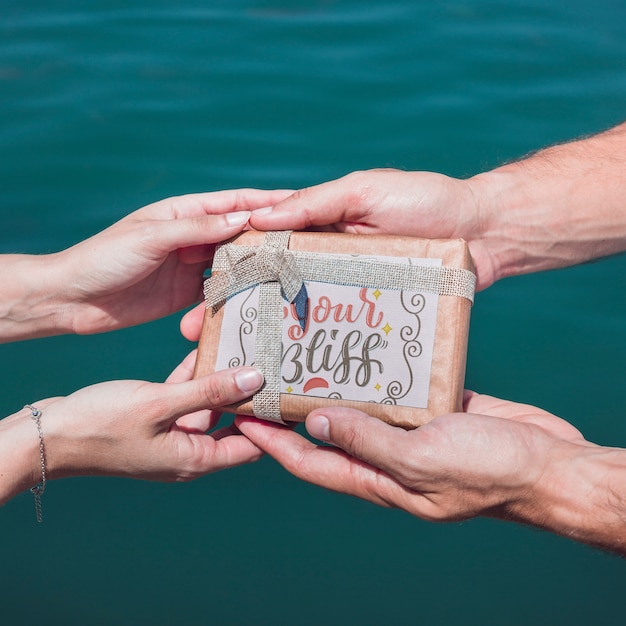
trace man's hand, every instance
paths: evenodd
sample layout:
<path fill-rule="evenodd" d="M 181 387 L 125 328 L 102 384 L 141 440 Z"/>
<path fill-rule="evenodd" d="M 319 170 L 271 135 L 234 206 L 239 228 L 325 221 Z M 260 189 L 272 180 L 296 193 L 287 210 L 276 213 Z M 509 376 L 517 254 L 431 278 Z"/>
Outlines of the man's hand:
<path fill-rule="evenodd" d="M 239 416 L 235 422 L 242 433 L 296 476 L 314 484 L 362 498 L 383 506 L 397 507 L 425 520 L 438 521 L 461 520 L 477 516 L 497 517 L 535 525 L 591 544 L 618 551 L 626 551 L 626 527 L 623 523 L 624 502 L 607 512 L 605 503 L 626 490 L 626 451 L 599 447 L 586 441 L 578 430 L 563 420 L 537 408 L 468 392 L 465 401 L 466 412 L 444 415 L 415 430 L 409 431 L 390 426 L 359 411 L 341 408 L 316 410 L 307 417 L 306 428 L 311 436 L 333 445 L 316 445 L 298 434 L 281 426 Z M 610 492 L 607 482 L 608 469 L 613 469 Z"/>
<path fill-rule="evenodd" d="M 251 214 L 250 225 L 258 230 L 306 229 L 319 229 L 368 235 L 377 234 L 403 235 L 424 238 L 463 238 L 467 241 L 476 265 L 479 289 L 485 289 L 498 278 L 497 269 L 484 236 L 484 226 L 471 183 L 440 174 L 427 172 L 407 172 L 389 169 L 379 169 L 352 173 L 337 180 L 301 190 L 273 206 Z"/>

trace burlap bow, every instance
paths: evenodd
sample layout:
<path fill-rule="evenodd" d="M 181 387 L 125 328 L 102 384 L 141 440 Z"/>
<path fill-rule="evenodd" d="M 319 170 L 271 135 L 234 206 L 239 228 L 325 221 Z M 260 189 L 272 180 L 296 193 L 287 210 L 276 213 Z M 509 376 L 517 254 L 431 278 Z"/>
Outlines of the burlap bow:
<path fill-rule="evenodd" d="M 293 302 L 303 286 L 302 277 L 293 253 L 286 248 L 291 231 L 267 232 L 262 245 L 257 247 L 254 251 L 244 250 L 239 246 L 229 245 L 223 247 L 219 250 L 224 256 L 219 259 L 220 272 L 212 276 L 205 285 L 205 298 L 206 306 L 218 309 L 232 296 L 256 285 L 271 282 L 280 282 L 282 292 L 287 301 Z"/>

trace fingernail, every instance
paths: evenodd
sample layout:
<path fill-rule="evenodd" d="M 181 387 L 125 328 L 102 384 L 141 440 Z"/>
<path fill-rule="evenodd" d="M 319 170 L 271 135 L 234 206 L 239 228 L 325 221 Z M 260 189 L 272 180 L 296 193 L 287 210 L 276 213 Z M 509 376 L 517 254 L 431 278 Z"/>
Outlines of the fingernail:
<path fill-rule="evenodd" d="M 272 212 L 274 207 L 272 206 L 267 206 L 269 207 L 265 207 L 257 209 L 253 211 L 254 215 L 262 216 L 268 214 Z"/>
<path fill-rule="evenodd" d="M 250 211 L 239 211 L 225 214 L 226 219 L 228 226 L 239 226 L 244 224 L 248 222 L 250 217 L 251 213 Z"/>
<path fill-rule="evenodd" d="M 244 368 L 235 372 L 235 378 L 238 388 L 243 392 L 252 392 L 258 390 L 263 385 L 264 379 L 263 375 L 258 369 L 252 368 Z"/>
<path fill-rule="evenodd" d="M 306 429 L 310 435 L 322 441 L 330 441 L 329 425 L 329 421 L 327 417 L 322 415 L 315 415 L 309 417 L 306 421 Z"/>

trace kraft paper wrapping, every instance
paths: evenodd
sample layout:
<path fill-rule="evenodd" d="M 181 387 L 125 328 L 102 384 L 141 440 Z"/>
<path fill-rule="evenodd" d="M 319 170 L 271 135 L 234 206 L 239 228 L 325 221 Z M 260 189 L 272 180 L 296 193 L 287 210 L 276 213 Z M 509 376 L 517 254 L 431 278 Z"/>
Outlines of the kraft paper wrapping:
<path fill-rule="evenodd" d="M 438 415 L 461 410 L 464 383 L 470 313 L 472 304 L 465 296 L 437 295 L 436 299 L 436 320 L 433 331 L 432 356 L 429 366 L 431 378 L 427 382 L 427 401 L 420 407 L 343 398 L 339 399 L 280 392 L 279 401 L 280 418 L 285 421 L 303 421 L 311 410 L 328 406 L 339 406 L 356 408 L 393 425 L 409 429 L 423 425 Z M 367 258 L 378 257 L 397 257 L 405 262 L 409 259 L 426 259 L 447 268 L 458 268 L 474 272 L 474 266 L 466 244 L 463 240 L 431 240 L 394 236 L 371 236 L 331 233 L 307 232 L 293 232 L 289 239 L 289 250 L 295 252 L 340 255 L 363 255 Z M 198 348 L 198 354 L 194 376 L 198 377 L 215 371 L 227 306 L 214 307 L 209 306 L 206 310 Z M 237 246 L 262 246 L 267 233 L 249 230 L 230 241 Z M 226 412 L 254 415 L 252 399 L 220 409 Z M 331 383 L 328 393 L 334 392 Z M 294 323 L 291 318 L 283 323 Z M 401 354 L 391 360 L 401 359 Z M 230 332 L 226 325 L 223 332 Z M 433 298 L 428 293 L 424 298 Z M 227 325 L 230 317 L 227 313 Z"/>

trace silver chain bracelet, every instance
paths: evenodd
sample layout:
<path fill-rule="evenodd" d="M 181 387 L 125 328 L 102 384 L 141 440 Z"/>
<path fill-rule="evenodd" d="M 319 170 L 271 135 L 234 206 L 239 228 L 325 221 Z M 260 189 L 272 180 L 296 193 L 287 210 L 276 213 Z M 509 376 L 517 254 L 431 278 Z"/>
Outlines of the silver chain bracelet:
<path fill-rule="evenodd" d="M 43 432 L 41 424 L 41 420 L 42 412 L 32 405 L 26 404 L 24 408 L 31 410 L 31 417 L 35 422 L 37 427 L 39 439 L 39 447 L 41 471 L 42 478 L 40 482 L 34 485 L 30 490 L 34 496 L 37 521 L 41 523 L 43 519 L 42 514 L 41 497 L 45 491 L 46 483 L 46 461 L 44 443 Z"/>

